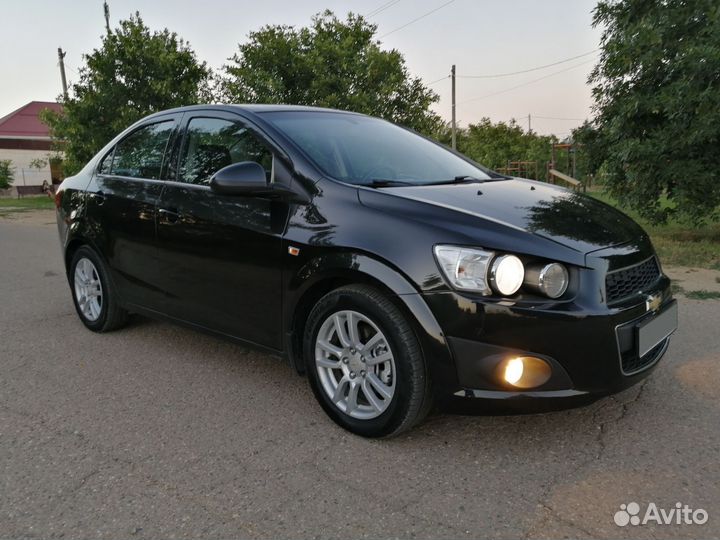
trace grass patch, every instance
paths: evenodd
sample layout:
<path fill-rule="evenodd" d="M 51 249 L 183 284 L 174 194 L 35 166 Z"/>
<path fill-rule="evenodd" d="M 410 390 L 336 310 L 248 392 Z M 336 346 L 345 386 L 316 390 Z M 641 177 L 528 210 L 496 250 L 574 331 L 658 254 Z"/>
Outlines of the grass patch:
<path fill-rule="evenodd" d="M 593 191 L 588 194 L 619 209 L 637 221 L 649 234 L 662 263 L 669 265 L 686 266 L 714 269 L 720 269 L 720 223 L 709 224 L 696 228 L 682 222 L 671 220 L 665 225 L 652 225 L 642 218 L 635 212 L 622 206 L 619 202 L 602 191 Z"/>
<path fill-rule="evenodd" d="M 690 299 L 701 300 L 720 299 L 720 291 L 697 290 L 687 291 L 675 280 L 671 280 L 671 291 L 673 295 L 682 295 Z M 716 281 L 720 282 L 720 278 L 716 278 Z"/>
<path fill-rule="evenodd" d="M 684 288 L 676 281 L 678 280 L 671 280 L 671 293 L 674 295 L 681 294 L 685 295 L 685 291 Z"/>
<path fill-rule="evenodd" d="M 3 216 L 12 213 L 32 211 L 33 210 L 45 209 L 49 210 L 54 209 L 54 200 L 46 195 L 40 196 L 27 196 L 19 199 L 17 198 L 0 198 L 0 216 Z"/>
<path fill-rule="evenodd" d="M 697 290 L 693 291 L 687 291 L 683 293 L 687 298 L 699 300 L 716 299 L 720 299 L 720 291 Z"/>

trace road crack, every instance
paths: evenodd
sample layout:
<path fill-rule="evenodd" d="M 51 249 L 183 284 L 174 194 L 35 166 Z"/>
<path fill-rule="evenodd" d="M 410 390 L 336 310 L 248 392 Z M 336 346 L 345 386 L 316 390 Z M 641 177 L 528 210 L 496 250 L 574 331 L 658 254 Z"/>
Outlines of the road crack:
<path fill-rule="evenodd" d="M 608 432 L 608 426 L 612 424 L 617 425 L 625 419 L 631 407 L 640 400 L 644 393 L 646 387 L 650 379 L 645 379 L 638 387 L 637 391 L 633 397 L 625 401 L 620 402 L 614 395 L 609 398 L 620 406 L 616 410 L 617 414 L 613 417 L 608 418 L 602 421 L 598 421 L 598 413 L 604 410 L 601 406 L 593 414 L 593 423 L 597 425 L 597 438 L 598 450 L 593 461 L 600 461 L 603 457 L 605 453 L 607 445 L 605 440 Z"/>
<path fill-rule="evenodd" d="M 633 397 L 624 401 L 619 401 L 616 396 L 609 396 L 605 402 L 593 410 L 590 420 L 597 431 L 595 442 L 598 448 L 595 453 L 580 461 L 575 467 L 556 476 L 547 483 L 538 499 L 538 507 L 542 508 L 545 514 L 539 523 L 530 527 L 523 538 L 529 538 L 544 527 L 552 519 L 576 529 L 591 537 L 595 535 L 589 530 L 556 512 L 552 506 L 545 502 L 558 484 L 565 478 L 572 477 L 588 466 L 602 460 L 607 449 L 606 439 L 609 426 L 621 423 L 626 417 L 633 405 L 639 401 L 644 394 L 649 379 L 645 379 L 639 386 Z"/>

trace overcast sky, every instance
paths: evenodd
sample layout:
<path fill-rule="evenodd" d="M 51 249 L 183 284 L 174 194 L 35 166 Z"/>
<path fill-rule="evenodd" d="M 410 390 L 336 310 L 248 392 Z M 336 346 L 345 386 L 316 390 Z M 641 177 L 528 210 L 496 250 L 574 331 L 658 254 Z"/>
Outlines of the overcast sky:
<path fill-rule="evenodd" d="M 400 0 L 369 19 L 378 25 L 384 48 L 397 48 L 405 57 L 409 70 L 429 84 L 449 74 L 451 64 L 457 64 L 457 116 L 462 126 L 486 116 L 496 121 L 518 118 L 526 126 L 528 113 L 532 114 L 532 129 L 544 133 L 563 135 L 591 114 L 591 94 L 586 82 L 596 54 L 521 75 L 492 79 L 460 77 L 514 72 L 545 65 L 593 51 L 598 45 L 600 31 L 591 27 L 593 0 Z M 0 37 L 0 117 L 31 100 L 56 100 L 61 88 L 57 59 L 57 46 L 67 51 L 66 64 L 69 81 L 76 80 L 83 54 L 99 46 L 104 27 L 102 0 L 72 0 L 66 3 L 53 0 L 3 0 Z M 349 11 L 366 14 L 386 4 L 389 0 L 342 1 L 338 0 L 204 0 L 109 0 L 112 24 L 138 10 L 152 29 L 167 27 L 189 41 L 197 56 L 218 69 L 250 32 L 266 24 L 308 25 L 312 15 L 328 7 L 343 17 Z M 436 108 L 443 117 L 450 119 L 450 78 L 431 84 L 442 98 Z M 437 8 L 426 17 L 410 22 Z"/>

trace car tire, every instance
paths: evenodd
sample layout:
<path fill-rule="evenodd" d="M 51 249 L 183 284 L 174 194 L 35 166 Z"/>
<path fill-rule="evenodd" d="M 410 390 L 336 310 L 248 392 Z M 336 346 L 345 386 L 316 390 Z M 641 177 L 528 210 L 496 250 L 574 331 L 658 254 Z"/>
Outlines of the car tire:
<path fill-rule="evenodd" d="M 335 290 L 322 297 L 309 314 L 303 338 L 303 350 L 309 382 L 317 400 L 331 419 L 347 430 L 365 437 L 390 437 L 407 430 L 421 422 L 430 408 L 431 400 L 430 378 L 419 342 L 407 317 L 389 297 L 376 288 L 365 285 L 350 285 Z M 342 337 L 337 327 L 342 328 Z"/>
<path fill-rule="evenodd" d="M 95 332 L 108 332 L 124 326 L 128 317 L 128 312 L 122 308 L 112 285 L 106 265 L 93 249 L 87 246 L 82 246 L 73 255 L 69 268 L 68 276 L 74 304 L 80 319 L 87 328 Z"/>

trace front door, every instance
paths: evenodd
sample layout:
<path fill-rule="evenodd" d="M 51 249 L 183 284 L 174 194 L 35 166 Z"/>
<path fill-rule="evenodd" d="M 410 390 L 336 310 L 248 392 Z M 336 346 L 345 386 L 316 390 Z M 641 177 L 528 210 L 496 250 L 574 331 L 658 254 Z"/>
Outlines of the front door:
<path fill-rule="evenodd" d="M 236 162 L 253 161 L 263 166 L 272 180 L 274 155 L 235 114 L 197 112 L 184 118 L 185 132 L 180 144 L 176 168 L 176 181 L 166 182 L 158 204 L 158 247 L 159 267 L 166 296 L 165 312 L 170 316 L 274 349 L 281 349 L 281 237 L 287 217 L 288 204 L 267 198 L 220 195 L 210 190 L 209 183 L 212 175 L 221 168 Z"/>

